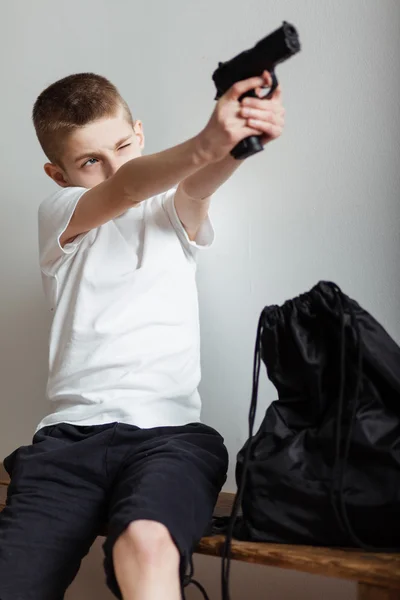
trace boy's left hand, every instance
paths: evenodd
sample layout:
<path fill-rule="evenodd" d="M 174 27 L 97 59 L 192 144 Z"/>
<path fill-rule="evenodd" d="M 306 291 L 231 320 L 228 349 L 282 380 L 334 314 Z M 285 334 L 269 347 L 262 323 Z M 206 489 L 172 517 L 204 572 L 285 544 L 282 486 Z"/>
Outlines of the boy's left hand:
<path fill-rule="evenodd" d="M 255 89 L 259 98 L 246 97 L 241 101 L 240 116 L 247 120 L 247 126 L 258 130 L 262 138 L 263 145 L 275 139 L 279 138 L 283 131 L 285 110 L 282 103 L 282 96 L 280 84 L 269 99 L 263 99 L 262 96 L 265 91 L 262 87 Z M 269 72 L 265 71 L 262 76 L 265 80 L 265 86 L 269 88 L 272 86 L 272 79 Z"/>

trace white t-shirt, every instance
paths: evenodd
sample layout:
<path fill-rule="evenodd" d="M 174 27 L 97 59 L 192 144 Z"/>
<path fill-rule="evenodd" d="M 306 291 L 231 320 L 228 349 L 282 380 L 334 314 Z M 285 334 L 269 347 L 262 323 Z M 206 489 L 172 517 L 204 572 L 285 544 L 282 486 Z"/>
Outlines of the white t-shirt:
<path fill-rule="evenodd" d="M 37 428 L 64 422 L 79 425 L 91 425 L 119 422 L 146 428 L 161 426 L 176 426 L 199 421 L 201 404 L 197 389 L 200 379 L 200 341 L 195 259 L 198 249 L 207 247 L 212 243 L 214 234 L 209 218 L 204 222 L 195 242 L 191 242 L 177 215 L 174 204 L 175 188 L 145 201 L 104 225 L 78 237 L 62 248 L 59 241 L 69 222 L 80 198 L 87 190 L 83 188 L 72 187 L 62 189 L 44 201 L 39 208 L 39 239 L 40 261 L 44 290 L 53 316 L 49 344 L 49 374 L 47 394 L 53 405 L 53 412 L 43 419 Z"/>

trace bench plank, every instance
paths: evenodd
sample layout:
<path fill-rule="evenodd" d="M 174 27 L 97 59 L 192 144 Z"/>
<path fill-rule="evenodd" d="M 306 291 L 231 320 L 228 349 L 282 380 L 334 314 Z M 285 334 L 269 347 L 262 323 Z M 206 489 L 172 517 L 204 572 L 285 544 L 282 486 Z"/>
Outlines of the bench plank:
<path fill-rule="evenodd" d="M 232 542 L 231 557 L 236 560 L 258 564 L 271 566 L 357 581 L 400 590 L 400 554 L 367 553 L 356 549 L 336 549 L 320 547 L 251 542 L 246 542 L 235 540 Z M 225 536 L 216 536 L 202 539 L 197 550 L 197 553 L 214 556 L 221 556 Z"/>
<path fill-rule="evenodd" d="M 6 500 L 8 484 L 8 482 L 0 480 L 0 511 L 4 508 Z"/>

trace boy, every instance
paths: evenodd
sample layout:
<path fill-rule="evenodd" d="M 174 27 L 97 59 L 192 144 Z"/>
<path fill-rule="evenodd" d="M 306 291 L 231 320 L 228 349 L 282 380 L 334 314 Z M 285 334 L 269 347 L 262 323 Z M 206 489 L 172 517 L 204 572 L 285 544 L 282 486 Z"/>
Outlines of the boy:
<path fill-rule="evenodd" d="M 196 252 L 210 245 L 214 234 L 207 214 L 211 195 L 241 164 L 230 156 L 230 149 L 250 134 L 262 135 L 265 144 L 281 135 L 284 115 L 279 87 L 270 100 L 255 98 L 238 101 L 245 91 L 272 85 L 269 73 L 236 84 L 218 102 L 208 124 L 197 136 L 171 149 L 143 157 L 144 138 L 142 122 L 133 120 L 128 107 L 113 85 L 103 77 L 88 73 L 69 76 L 45 89 L 34 104 L 33 118 L 38 138 L 48 159 L 44 170 L 61 188 L 41 204 L 39 211 L 40 264 L 45 292 L 53 317 L 50 335 L 48 394 L 54 410 L 38 425 L 32 445 L 21 447 L 7 457 L 4 464 L 11 477 L 7 505 L 0 518 L 0 600 L 61 600 L 103 524 L 107 523 L 107 538 L 104 545 L 107 582 L 114 595 L 125 600 L 179 600 L 183 578 L 195 547 L 209 523 L 217 497 L 226 477 L 227 453 L 219 433 L 200 423 L 200 400 L 197 390 L 200 378 L 199 331 L 195 267 Z"/>

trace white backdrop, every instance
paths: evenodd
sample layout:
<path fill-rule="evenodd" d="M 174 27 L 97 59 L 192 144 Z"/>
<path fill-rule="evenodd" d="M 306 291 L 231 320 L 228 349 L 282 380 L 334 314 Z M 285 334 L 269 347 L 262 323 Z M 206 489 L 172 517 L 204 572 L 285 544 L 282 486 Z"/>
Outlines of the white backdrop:
<path fill-rule="evenodd" d="M 201 257 L 198 277 L 201 308 L 203 366 L 203 419 L 224 434 L 232 459 L 227 489 L 234 489 L 233 471 L 236 452 L 246 439 L 254 336 L 259 313 L 265 304 L 279 303 L 306 290 L 321 279 L 332 279 L 366 308 L 400 341 L 400 283 L 397 269 L 400 257 L 399 158 L 400 122 L 398 104 L 399 90 L 398 73 L 400 5 L 396 0 L 322 0 L 246 0 L 203 0 L 199 4 L 189 0 L 97 1 L 14 0 L 3 4 L 0 30 L 2 87 L 0 96 L 1 144 L 1 246 L 0 365 L 1 389 L 0 456 L 29 441 L 34 428 L 48 407 L 44 398 L 47 363 L 47 336 L 49 320 L 43 301 L 37 259 L 37 206 L 54 187 L 41 170 L 45 159 L 36 141 L 30 119 L 33 102 L 44 87 L 71 72 L 94 71 L 111 78 L 129 103 L 135 117 L 143 120 L 147 137 L 146 152 L 161 150 L 197 133 L 211 115 L 215 91 L 210 77 L 219 60 L 229 59 L 289 19 L 299 30 L 303 51 L 278 69 L 288 119 L 283 137 L 251 160 L 215 195 L 212 214 L 217 234 L 215 247 Z M 237 598 L 254 583 L 252 598 L 265 598 L 265 589 L 274 589 L 275 598 L 291 598 L 291 588 L 296 597 L 319 598 L 323 579 L 241 566 L 235 570 Z M 110 598 L 103 587 L 98 544 L 90 555 L 68 598 Z M 211 558 L 198 562 L 199 573 L 217 598 L 219 575 Z M 326 597 L 352 598 L 354 586 L 333 581 L 323 590 Z M 264 379 L 261 390 L 259 419 L 276 392 Z"/>

